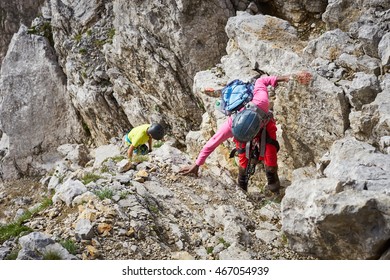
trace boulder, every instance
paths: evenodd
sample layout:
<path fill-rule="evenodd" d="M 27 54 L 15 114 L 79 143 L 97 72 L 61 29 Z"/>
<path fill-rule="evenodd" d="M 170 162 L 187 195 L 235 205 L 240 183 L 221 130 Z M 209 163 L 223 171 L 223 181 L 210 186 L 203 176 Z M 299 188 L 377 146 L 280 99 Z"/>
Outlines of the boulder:
<path fill-rule="evenodd" d="M 3 61 L 0 80 L 0 131 L 6 143 L 6 148 L 2 147 L 6 152 L 0 159 L 3 179 L 10 179 L 25 175 L 41 175 L 52 167 L 54 162 L 60 157 L 56 150 L 57 146 L 66 143 L 81 142 L 84 137 L 84 132 L 66 90 L 66 84 L 65 77 L 57 62 L 56 54 L 46 38 L 30 34 L 25 26 L 21 26 L 18 33 L 13 36 L 7 55 Z"/>
<path fill-rule="evenodd" d="M 74 255 L 70 254 L 67 250 L 58 243 L 53 240 L 50 236 L 44 233 L 38 232 L 33 232 L 20 238 L 19 242 L 21 249 L 18 254 L 17 260 L 41 260 L 46 258 L 48 254 L 52 255 L 55 254 L 55 256 L 62 260 L 75 260 L 77 259 Z"/>
<path fill-rule="evenodd" d="M 286 235 L 291 248 L 300 253 L 314 256 L 321 259 L 378 259 L 388 248 L 388 240 L 390 232 L 390 195 L 390 156 L 377 152 L 374 147 L 353 138 L 346 138 L 335 142 L 323 163 L 326 167 L 320 177 L 310 176 L 301 176 L 295 179 L 287 189 L 281 205 L 282 211 L 282 229 Z"/>

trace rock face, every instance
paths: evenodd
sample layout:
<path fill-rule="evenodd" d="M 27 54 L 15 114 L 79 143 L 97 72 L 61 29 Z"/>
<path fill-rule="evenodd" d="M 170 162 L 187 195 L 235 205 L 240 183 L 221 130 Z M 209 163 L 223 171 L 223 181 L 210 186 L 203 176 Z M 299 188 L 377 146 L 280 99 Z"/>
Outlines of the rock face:
<path fill-rule="evenodd" d="M 50 1 L 52 15 L 51 22 L 55 49 L 59 56 L 59 62 L 67 78 L 67 89 L 73 103 L 94 141 L 98 144 L 106 143 L 113 136 L 117 135 L 130 128 L 129 122 L 126 118 L 122 108 L 115 97 L 112 85 L 107 74 L 107 64 L 102 50 L 104 45 L 111 43 L 115 32 L 112 26 L 112 6 L 111 1 L 98 1 Z"/>
<path fill-rule="evenodd" d="M 0 61 L 0 68 L 3 58 L 4 58 L 8 48 L 8 46 L 13 36 L 19 29 L 21 23 L 27 26 L 29 26 L 34 18 L 38 15 L 39 11 L 45 0 L 18 0 L 12 1 L 2 0 L 0 3 Z"/>
<path fill-rule="evenodd" d="M 59 144 L 81 141 L 84 133 L 80 122 L 67 94 L 64 74 L 57 63 L 57 59 L 53 49 L 44 37 L 28 34 L 26 27 L 22 26 L 11 42 L 8 52 L 1 69 L 0 92 L 0 129 L 2 133 L 1 178 L 6 179 L 14 178 L 24 174 L 37 175 L 50 169 L 50 163 L 54 163 L 59 156 L 56 150 Z"/>
<path fill-rule="evenodd" d="M 225 51 L 227 38 L 223 31 L 228 17 L 233 15 L 233 7 L 220 0 L 206 1 L 182 1 L 178 4 L 171 1 L 154 2 L 136 1 L 88 1 L 51 1 L 53 17 L 52 21 L 56 49 L 60 56 L 60 62 L 68 78 L 68 87 L 75 105 L 91 133 L 96 143 L 101 144 L 105 143 L 111 138 L 134 126 L 153 121 L 162 123 L 180 141 L 188 130 L 199 124 L 202 112 L 191 90 L 192 78 L 197 71 L 214 65 Z"/>
<path fill-rule="evenodd" d="M 305 170 L 296 170 L 296 177 L 291 186 L 287 188 L 285 197 L 282 202 L 282 218 L 283 230 L 286 234 L 289 243 L 295 251 L 307 253 L 323 259 L 378 259 L 388 248 L 388 239 L 390 235 L 390 203 L 390 190 L 389 185 L 390 177 L 390 156 L 375 151 L 374 147 L 351 138 L 348 138 L 335 142 L 320 169 L 324 169 L 321 178 L 312 178 L 303 175 Z"/>

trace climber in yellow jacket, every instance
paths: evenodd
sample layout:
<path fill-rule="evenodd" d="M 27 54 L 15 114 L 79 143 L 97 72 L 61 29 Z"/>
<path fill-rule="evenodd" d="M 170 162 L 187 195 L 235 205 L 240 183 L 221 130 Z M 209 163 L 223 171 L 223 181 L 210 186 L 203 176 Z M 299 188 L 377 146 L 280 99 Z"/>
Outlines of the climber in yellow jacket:
<path fill-rule="evenodd" d="M 145 154 L 152 151 L 152 139 L 159 140 L 163 138 L 165 134 L 164 129 L 161 125 L 157 123 L 151 124 L 145 124 L 135 127 L 128 133 L 124 136 L 123 140 L 125 144 L 129 146 L 127 153 L 129 159 L 132 159 L 133 153 L 138 154 Z M 145 145 L 147 142 L 148 146 Z"/>

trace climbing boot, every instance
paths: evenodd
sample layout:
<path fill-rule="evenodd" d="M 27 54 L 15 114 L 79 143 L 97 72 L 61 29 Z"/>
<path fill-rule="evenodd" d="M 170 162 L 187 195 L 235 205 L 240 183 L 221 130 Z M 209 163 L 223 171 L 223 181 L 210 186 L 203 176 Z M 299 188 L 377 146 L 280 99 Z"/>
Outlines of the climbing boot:
<path fill-rule="evenodd" d="M 244 168 L 239 167 L 239 170 L 237 182 L 238 186 L 244 190 L 246 192 L 247 192 L 248 186 L 248 178 L 246 174 L 246 172 Z"/>
<path fill-rule="evenodd" d="M 269 190 L 274 193 L 278 193 L 280 188 L 280 183 L 279 178 L 277 172 L 277 166 L 265 166 L 266 175 L 268 183 L 266 187 Z"/>

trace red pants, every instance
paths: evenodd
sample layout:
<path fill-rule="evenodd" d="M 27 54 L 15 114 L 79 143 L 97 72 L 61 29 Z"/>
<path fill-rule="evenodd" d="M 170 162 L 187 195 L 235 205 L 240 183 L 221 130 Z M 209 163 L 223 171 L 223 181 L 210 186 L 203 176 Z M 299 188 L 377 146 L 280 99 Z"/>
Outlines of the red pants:
<path fill-rule="evenodd" d="M 259 157 L 259 160 L 264 160 L 264 164 L 267 166 L 277 166 L 277 149 L 274 145 L 266 143 L 265 152 L 264 157 Z M 270 138 L 276 140 L 276 133 L 277 129 L 276 124 L 274 119 L 271 119 L 268 123 L 266 127 L 266 130 Z M 245 152 L 243 153 L 239 153 L 238 155 L 239 163 L 240 167 L 245 168 L 246 168 L 248 163 L 248 159 L 246 157 Z M 236 149 L 238 150 L 243 149 L 245 150 L 245 143 L 241 143 L 237 141 L 234 138 L 234 141 L 236 145 Z M 260 137 L 260 132 L 256 137 Z"/>

